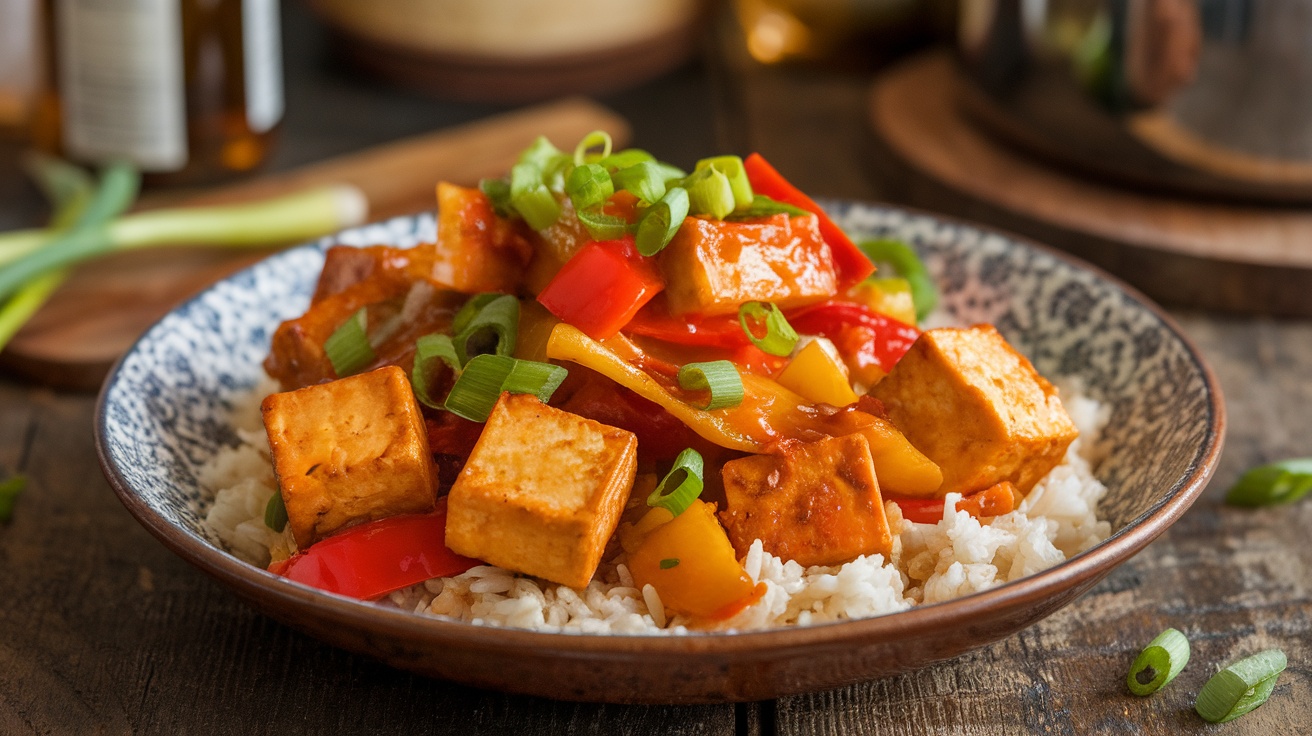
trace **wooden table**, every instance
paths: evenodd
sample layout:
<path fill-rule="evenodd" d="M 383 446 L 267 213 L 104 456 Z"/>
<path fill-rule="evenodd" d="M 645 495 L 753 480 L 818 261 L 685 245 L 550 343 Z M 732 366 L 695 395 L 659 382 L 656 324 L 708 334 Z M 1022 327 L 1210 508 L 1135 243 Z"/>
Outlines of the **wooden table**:
<path fill-rule="evenodd" d="M 1176 312 L 1176 317 L 1209 358 L 1227 394 L 1231 430 L 1218 477 L 1194 508 L 1166 535 L 1080 600 L 1034 628 L 976 653 L 914 673 L 835 691 L 752 704 L 694 707 L 635 707 L 562 703 L 487 692 L 412 676 L 321 644 L 259 615 L 160 546 L 120 506 L 98 471 L 91 431 L 94 396 L 59 393 L 0 378 L 0 467 L 32 478 L 10 525 L 0 527 L 0 734 L 214 733 L 218 734 L 517 733 L 835 734 L 860 732 L 897 734 L 1312 733 L 1312 669 L 1309 665 L 1312 503 L 1258 511 L 1227 508 L 1219 499 L 1244 468 L 1262 461 L 1312 453 L 1312 322 Z M 806 189 L 828 196 L 878 200 L 889 188 L 866 163 L 865 97 L 870 70 L 758 69 L 730 44 L 708 61 L 633 91 L 602 98 L 634 124 L 635 143 L 684 166 L 706 152 L 759 150 Z M 495 112 L 496 107 L 439 103 L 384 89 L 323 64 L 316 30 L 296 6 L 287 8 L 289 98 L 286 134 L 274 165 L 282 167 Z M 1207 726 L 1192 713 L 1192 697 L 1219 664 L 1271 645 L 1285 649 L 1291 664 L 1267 706 L 1222 729 Z M 1123 675 L 1138 648 L 1167 625 L 1185 630 L 1194 645 L 1194 661 L 1170 688 L 1149 699 L 1125 693 Z M 0 227 L 38 220 L 42 206 L 8 164 L 0 170 Z"/>

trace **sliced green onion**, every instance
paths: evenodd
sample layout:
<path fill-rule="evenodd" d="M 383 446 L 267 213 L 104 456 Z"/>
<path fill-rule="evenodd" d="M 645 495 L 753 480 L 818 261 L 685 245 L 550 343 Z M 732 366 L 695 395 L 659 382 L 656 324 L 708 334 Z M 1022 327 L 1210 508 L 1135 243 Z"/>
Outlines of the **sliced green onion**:
<path fill-rule="evenodd" d="M 678 455 L 671 469 L 648 497 L 647 502 L 648 506 L 665 508 L 675 516 L 685 511 L 703 490 L 704 465 L 702 456 L 693 448 L 687 448 Z"/>
<path fill-rule="evenodd" d="M 710 399 L 707 405 L 700 408 L 706 411 L 736 406 L 742 403 L 744 396 L 744 387 L 741 376 L 736 366 L 727 359 L 707 362 L 691 363 L 681 366 L 677 376 L 680 387 L 689 390 L 706 390 L 710 392 Z"/>
<path fill-rule="evenodd" d="M 503 178 L 486 178 L 479 181 L 479 189 L 489 200 L 495 213 L 500 217 L 507 218 L 515 213 L 511 203 L 511 190 L 509 181 Z"/>
<path fill-rule="evenodd" d="M 680 564 L 679 558 L 666 558 L 659 561 L 659 569 L 666 570 L 676 567 Z"/>
<path fill-rule="evenodd" d="M 453 319 L 451 326 L 451 334 L 458 334 L 466 327 L 478 312 L 491 302 L 506 295 L 498 292 L 483 292 L 470 297 L 456 314 Z"/>
<path fill-rule="evenodd" d="M 754 301 L 741 304 L 738 314 L 740 325 L 750 341 L 758 348 L 769 354 L 777 356 L 786 356 L 791 353 L 799 338 L 796 332 L 776 305 L 772 303 Z M 759 338 L 748 322 L 764 322 L 765 335 Z"/>
<path fill-rule="evenodd" d="M 420 337 L 416 342 L 416 351 L 410 377 L 415 396 L 424 405 L 437 409 L 443 408 L 431 394 L 431 378 L 438 366 L 438 362 L 445 364 L 451 371 L 459 371 L 461 367 L 452 339 L 447 335 L 435 333 Z"/>
<path fill-rule="evenodd" d="M 615 185 L 619 188 L 630 192 L 645 202 L 656 202 L 664 196 L 667 190 L 666 181 L 666 171 L 657 163 L 653 161 L 646 161 L 615 171 L 612 177 Z"/>
<path fill-rule="evenodd" d="M 602 204 L 614 194 L 614 186 L 609 173 L 604 167 L 596 164 L 585 164 L 574 168 L 566 179 L 565 190 L 576 210 L 581 211 Z"/>
<path fill-rule="evenodd" d="M 907 280 L 911 288 L 912 297 L 916 310 L 917 320 L 922 320 L 931 312 L 938 302 L 938 292 L 924 265 L 914 250 L 908 245 L 900 241 L 888 239 L 861 242 L 859 247 L 871 262 L 889 264 L 897 274 Z"/>
<path fill-rule="evenodd" d="M 461 365 L 467 364 L 473 356 L 484 353 L 493 353 L 504 356 L 512 353 L 517 343 L 517 334 L 519 315 L 519 301 L 513 295 L 481 294 L 470 300 L 474 308 L 468 313 L 469 304 L 462 308 L 453 322 L 454 337 L 452 341 Z"/>
<path fill-rule="evenodd" d="M 735 210 L 736 201 L 733 189 L 729 179 L 723 172 L 713 168 L 704 168 L 695 172 L 684 180 L 684 185 L 688 192 L 691 214 L 708 214 L 717 219 L 722 219 Z"/>
<path fill-rule="evenodd" d="M 477 355 L 470 360 L 448 394 L 444 406 L 449 411 L 472 421 L 485 422 L 500 396 L 504 392 L 532 394 L 545 403 L 567 375 L 567 370 L 561 367 L 532 361 L 517 360 L 507 355 Z"/>
<path fill-rule="evenodd" d="M 27 483 L 26 475 L 14 475 L 0 482 L 0 522 L 6 523 L 11 520 L 14 506 L 19 495 L 25 490 Z"/>
<path fill-rule="evenodd" d="M 1168 684 L 1175 678 L 1189 661 L 1190 649 L 1188 641 L 1182 633 L 1173 628 L 1168 628 L 1152 640 L 1135 659 L 1127 676 L 1127 686 L 1134 695 L 1145 696 L 1151 694 Z"/>
<path fill-rule="evenodd" d="M 1277 649 L 1261 652 L 1231 664 L 1209 679 L 1197 696 L 1195 710 L 1204 719 L 1213 723 L 1227 722 L 1245 714 L 1262 705 L 1268 698 L 1274 688 L 1279 675 L 1287 665 L 1286 655 Z"/>
<path fill-rule="evenodd" d="M 635 235 L 635 245 L 640 254 L 647 256 L 655 255 L 668 245 L 687 216 L 689 204 L 688 192 L 680 187 L 671 187 L 661 199 L 646 210 L 639 219 Z"/>
<path fill-rule="evenodd" d="M 339 378 L 352 375 L 376 360 L 376 355 L 368 339 L 367 332 L 367 308 L 362 307 L 338 327 L 324 343 L 323 348 L 333 367 L 336 374 Z"/>
<path fill-rule="evenodd" d="M 735 205 L 734 209 L 744 209 L 752 206 L 754 202 L 753 191 L 741 158 L 733 155 L 726 155 L 703 159 L 697 162 L 694 170 L 712 169 L 720 173 L 727 179 L 733 194 Z"/>
<path fill-rule="evenodd" d="M 510 200 L 513 207 L 534 230 L 543 230 L 555 223 L 561 212 L 560 204 L 543 181 L 543 170 L 530 163 L 522 163 L 514 166 L 511 171 Z"/>
<path fill-rule="evenodd" d="M 519 156 L 516 164 L 530 164 L 540 170 L 545 171 L 553 167 L 558 160 L 563 159 L 569 160 L 567 156 L 544 136 L 538 136 Z"/>
<path fill-rule="evenodd" d="M 1282 461 L 1254 468 L 1246 472 L 1227 493 L 1225 500 L 1229 504 L 1243 506 L 1262 506 L 1296 501 L 1312 491 L 1312 457 Z"/>
<path fill-rule="evenodd" d="M 615 152 L 596 161 L 600 165 L 612 169 L 623 169 L 647 161 L 655 161 L 655 156 L 644 150 L 631 148 Z M 680 172 L 679 176 L 684 175 Z"/>
<path fill-rule="evenodd" d="M 574 153 L 573 161 L 575 165 L 580 166 L 591 161 L 595 161 L 605 159 L 611 155 L 613 142 L 611 136 L 604 131 L 597 130 L 589 133 L 577 144 Z M 598 147 L 602 148 L 600 153 L 588 154 L 590 150 Z"/>
<path fill-rule="evenodd" d="M 575 213 L 577 217 L 587 230 L 592 239 L 600 241 L 619 239 L 629 231 L 629 223 L 622 217 L 602 213 L 598 210 L 580 210 Z"/>
<path fill-rule="evenodd" d="M 289 520 L 283 498 L 280 491 L 275 491 L 266 505 L 264 516 L 264 522 L 267 527 L 277 532 L 283 532 Z"/>
<path fill-rule="evenodd" d="M 779 214 L 786 214 L 792 217 L 804 216 L 812 213 L 797 207 L 775 200 L 763 195 L 755 195 L 750 206 L 736 209 L 724 219 L 735 220 L 757 219 L 769 217 Z"/>
<path fill-rule="evenodd" d="M 562 384 L 569 373 L 566 368 L 552 364 L 528 360 L 516 359 L 511 371 L 502 384 L 501 391 L 504 392 L 535 395 L 542 403 L 548 402 L 556 389 Z"/>

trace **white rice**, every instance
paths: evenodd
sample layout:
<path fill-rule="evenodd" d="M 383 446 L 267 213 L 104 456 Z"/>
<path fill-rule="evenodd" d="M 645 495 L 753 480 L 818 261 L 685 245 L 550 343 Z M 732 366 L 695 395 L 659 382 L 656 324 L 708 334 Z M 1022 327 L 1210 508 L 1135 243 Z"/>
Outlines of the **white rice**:
<path fill-rule="evenodd" d="M 1110 534 L 1110 524 L 1097 518 L 1096 506 L 1107 490 L 1091 473 L 1102 452 L 1098 441 L 1108 414 L 1096 401 L 1083 397 L 1075 386 L 1062 387 L 1063 404 L 1081 433 L 1061 463 L 1033 489 L 1014 512 L 982 521 L 960 511 L 947 511 L 937 524 L 907 523 L 894 503 L 885 505 L 895 536 L 890 560 L 880 555 L 864 556 L 840 566 L 807 568 L 764 552 L 758 539 L 741 562 L 749 576 L 768 587 L 762 599 L 731 619 L 717 624 L 715 630 L 750 630 L 875 616 L 966 595 L 1037 573 L 1095 545 Z M 558 632 L 632 634 L 684 634 L 694 630 L 682 615 L 669 617 L 650 584 L 639 591 L 626 567 L 623 552 L 618 550 L 599 570 L 585 590 L 576 590 L 490 566 L 479 566 L 452 578 L 431 580 L 390 595 L 382 602 L 419 613 L 478 624 Z M 262 567 L 289 554 L 290 535 L 273 532 L 264 525 L 264 509 L 276 488 L 266 438 L 255 411 L 237 420 L 242 444 L 223 450 L 201 470 L 201 484 L 216 492 L 205 522 L 213 536 L 238 557 Z M 949 494 L 945 509 L 953 509 L 956 496 Z"/>

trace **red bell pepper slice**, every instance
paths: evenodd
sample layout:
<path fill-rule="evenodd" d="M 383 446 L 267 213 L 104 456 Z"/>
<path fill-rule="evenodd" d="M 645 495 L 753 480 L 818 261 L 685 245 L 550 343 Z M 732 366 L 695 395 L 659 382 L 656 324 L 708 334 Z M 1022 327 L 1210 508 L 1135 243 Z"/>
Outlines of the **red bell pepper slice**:
<path fill-rule="evenodd" d="M 865 341 L 862 350 L 867 350 L 876 363 L 887 373 L 910 348 L 922 333 L 919 329 L 873 310 L 863 305 L 849 302 L 828 302 L 805 308 L 787 316 L 789 322 L 798 333 L 824 336 L 836 340 L 845 329 L 863 328 L 870 333 L 871 339 Z"/>
<path fill-rule="evenodd" d="M 664 288 L 664 284 L 653 262 L 638 253 L 631 236 L 620 240 L 591 242 L 583 246 L 559 271 L 536 299 L 555 316 L 579 329 L 593 339 L 602 340 L 612 336 L 625 326 L 642 307 Z"/>
<path fill-rule="evenodd" d="M 740 325 L 736 314 L 708 316 L 694 314 L 678 316 L 671 315 L 663 297 L 656 299 L 640 310 L 623 330 L 627 333 L 656 339 L 675 344 L 730 348 L 738 347 L 750 344 Z"/>
<path fill-rule="evenodd" d="M 1013 484 L 1007 480 L 985 489 L 963 497 L 956 503 L 956 510 L 965 511 L 977 518 L 997 516 L 1014 511 L 1017 501 L 1017 495 Z M 945 502 L 941 499 L 903 498 L 891 496 L 887 499 L 897 504 L 904 519 L 911 522 L 932 524 L 942 520 Z"/>
<path fill-rule="evenodd" d="M 446 503 L 442 498 L 435 511 L 425 514 L 402 515 L 363 524 L 327 538 L 284 561 L 270 566 L 271 572 L 312 587 L 363 600 L 373 599 L 429 579 L 456 575 L 482 563 L 456 554 L 445 546 Z"/>
<path fill-rule="evenodd" d="M 830 246 L 840 289 L 844 289 L 870 276 L 875 270 L 874 266 L 853 242 L 827 215 L 813 200 L 790 183 L 757 153 L 753 153 L 744 160 L 744 168 L 754 193 L 764 195 L 778 201 L 812 212 L 818 216 L 820 232 L 826 243 Z"/>

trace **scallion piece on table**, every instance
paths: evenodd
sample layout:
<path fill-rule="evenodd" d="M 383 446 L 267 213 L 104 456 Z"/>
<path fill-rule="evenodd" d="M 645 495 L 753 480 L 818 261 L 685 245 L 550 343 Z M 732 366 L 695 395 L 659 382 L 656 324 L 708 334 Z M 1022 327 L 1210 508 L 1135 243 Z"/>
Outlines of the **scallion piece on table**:
<path fill-rule="evenodd" d="M 916 311 L 917 320 L 923 320 L 938 303 L 938 292 L 924 265 L 914 250 L 904 242 L 890 239 L 881 239 L 861 242 L 859 247 L 869 260 L 876 263 L 885 263 L 891 266 L 898 275 L 906 279 L 911 288 L 912 298 Z"/>
<path fill-rule="evenodd" d="M 19 495 L 25 490 L 27 483 L 26 475 L 14 475 L 0 482 L 0 522 L 6 523 L 11 520 L 14 506 Z"/>
<path fill-rule="evenodd" d="M 733 363 L 727 360 L 717 360 L 708 362 L 690 363 L 681 367 L 677 376 L 680 387 L 689 390 L 709 390 L 710 396 L 708 404 L 700 408 L 707 411 L 736 406 L 742 403 L 744 396 L 744 387 L 741 376 Z"/>
<path fill-rule="evenodd" d="M 687 216 L 689 205 L 688 193 L 680 187 L 673 187 L 666 191 L 663 197 L 644 212 L 638 222 L 635 234 L 635 246 L 639 253 L 645 256 L 652 256 L 664 249 L 673 238 Z"/>
<path fill-rule="evenodd" d="M 567 370 L 561 367 L 532 361 L 517 360 L 508 356 L 486 354 L 476 356 L 469 361 L 448 394 L 444 406 L 447 410 L 471 421 L 485 422 L 503 392 L 532 394 L 545 403 L 567 375 Z"/>
<path fill-rule="evenodd" d="M 573 161 L 576 166 L 581 166 L 590 162 L 605 159 L 611 155 L 613 144 L 611 136 L 604 131 L 596 130 L 585 135 L 576 146 L 574 153 Z M 589 153 L 592 149 L 601 148 L 599 153 Z"/>
<path fill-rule="evenodd" d="M 367 331 L 367 308 L 362 307 L 341 324 L 324 343 L 323 349 L 339 378 L 352 375 L 376 360 L 376 355 L 369 341 Z"/>
<path fill-rule="evenodd" d="M 756 347 L 769 354 L 777 356 L 786 356 L 791 353 L 799 338 L 797 334 L 777 306 L 771 303 L 753 301 L 742 304 L 738 312 L 740 325 L 748 338 Z M 759 336 L 753 328 L 753 323 L 764 323 L 765 335 Z"/>
<path fill-rule="evenodd" d="M 543 230 L 555 223 L 561 212 L 560 204 L 544 182 L 544 174 L 542 169 L 531 163 L 519 163 L 511 169 L 510 200 L 513 207 L 534 230 Z"/>
<path fill-rule="evenodd" d="M 416 351 L 410 377 L 413 390 L 417 399 L 425 405 L 435 409 L 442 409 L 442 405 L 431 394 L 432 378 L 442 363 L 452 371 L 459 372 L 461 365 L 451 338 L 446 334 L 435 333 L 420 337 L 416 342 Z"/>
<path fill-rule="evenodd" d="M 1253 507 L 1293 502 L 1308 494 L 1312 489 L 1312 458 L 1300 458 L 1273 463 L 1254 468 L 1246 472 L 1228 491 L 1225 500 L 1228 504 Z"/>
<path fill-rule="evenodd" d="M 696 171 L 683 181 L 683 187 L 687 189 L 689 198 L 689 211 L 693 214 L 707 214 L 716 219 L 723 219 L 735 210 L 736 200 L 730 180 L 724 173 L 717 169 L 708 167 Z"/>
<path fill-rule="evenodd" d="M 614 194 L 614 185 L 610 175 L 605 168 L 597 164 L 585 164 L 574 168 L 567 177 L 565 189 L 576 211 L 580 212 L 601 205 Z"/>
<path fill-rule="evenodd" d="M 594 210 L 577 210 L 576 215 L 593 240 L 602 241 L 618 239 L 624 236 L 629 230 L 629 224 L 623 217 L 601 213 L 598 208 Z"/>
<path fill-rule="evenodd" d="M 1215 723 L 1227 722 L 1243 715 L 1262 705 L 1269 697 L 1274 688 L 1279 675 L 1287 665 L 1286 655 L 1280 650 L 1274 649 L 1258 653 L 1231 664 L 1209 679 L 1197 696 L 1195 710 L 1205 720 Z"/>
<path fill-rule="evenodd" d="M 480 294 L 473 298 L 458 312 L 452 326 L 455 336 L 452 340 L 461 365 L 466 364 L 476 355 L 487 353 L 506 356 L 513 352 L 516 345 L 519 314 L 519 302 L 515 296 L 502 294 Z"/>
<path fill-rule="evenodd" d="M 733 155 L 725 155 L 699 160 L 695 167 L 695 171 L 709 168 L 719 172 L 727 179 L 732 192 L 735 204 L 734 209 L 740 209 L 750 207 L 754 200 L 753 191 L 741 158 Z"/>
<path fill-rule="evenodd" d="M 704 461 L 702 457 L 695 449 L 687 448 L 678 455 L 671 469 L 647 498 L 648 507 L 663 507 L 676 517 L 687 509 L 703 490 Z"/>
<path fill-rule="evenodd" d="M 1175 628 L 1168 628 L 1152 640 L 1140 653 L 1134 661 L 1127 676 L 1127 686 L 1134 695 L 1145 696 L 1151 694 L 1168 684 L 1175 678 L 1189 661 L 1190 649 L 1187 638 Z"/>
<path fill-rule="evenodd" d="M 660 165 L 653 161 L 645 161 L 625 168 L 616 170 L 612 176 L 615 186 L 631 193 L 644 202 L 658 202 L 667 192 L 666 173 Z"/>
<path fill-rule="evenodd" d="M 283 532 L 289 520 L 285 504 L 280 491 L 275 491 L 266 505 L 264 517 L 264 521 L 267 527 L 279 533 Z"/>

